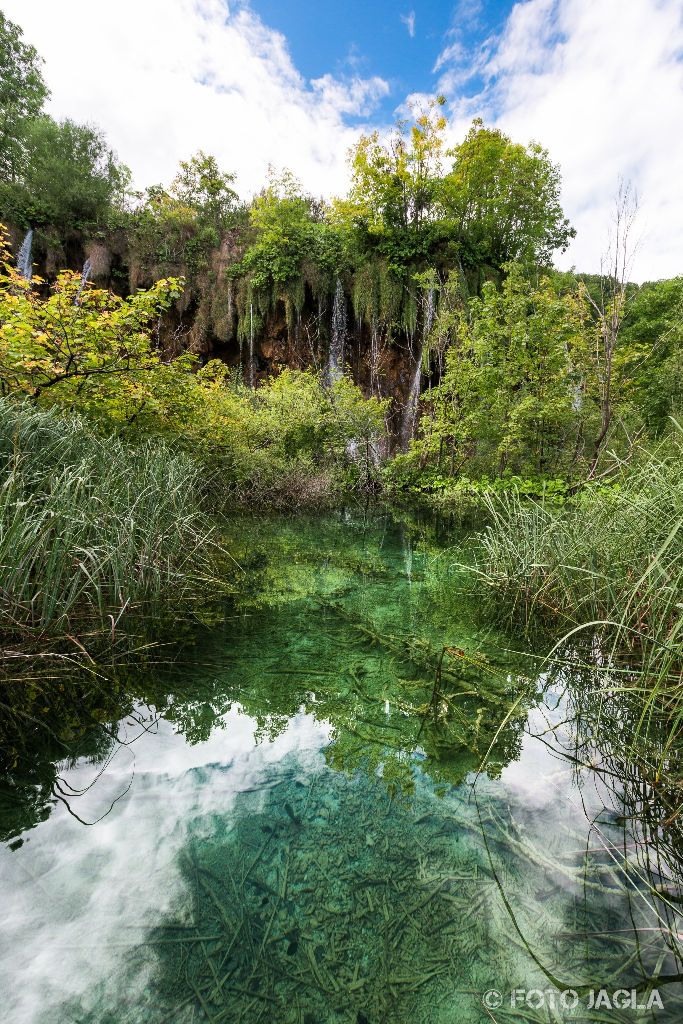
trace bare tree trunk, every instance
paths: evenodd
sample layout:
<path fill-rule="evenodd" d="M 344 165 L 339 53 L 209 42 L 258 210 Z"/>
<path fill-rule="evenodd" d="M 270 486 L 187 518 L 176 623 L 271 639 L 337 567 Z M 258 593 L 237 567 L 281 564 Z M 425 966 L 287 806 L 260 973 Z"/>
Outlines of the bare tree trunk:
<path fill-rule="evenodd" d="M 614 364 L 619 342 L 619 336 L 626 309 L 628 277 L 631 267 L 634 251 L 631 235 L 638 209 L 637 197 L 629 184 L 621 182 L 617 193 L 608 250 L 601 267 L 601 294 L 598 301 L 588 296 L 597 317 L 599 336 L 595 354 L 595 368 L 600 387 L 600 427 L 593 444 L 593 452 L 587 479 L 593 479 L 612 424 L 614 401 Z"/>

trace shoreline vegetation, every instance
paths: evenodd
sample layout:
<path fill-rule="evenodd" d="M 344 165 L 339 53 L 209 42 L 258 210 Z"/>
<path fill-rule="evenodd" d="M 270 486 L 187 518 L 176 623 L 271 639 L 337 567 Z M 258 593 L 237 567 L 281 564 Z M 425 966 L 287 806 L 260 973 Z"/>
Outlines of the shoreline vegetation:
<path fill-rule="evenodd" d="M 629 461 L 616 468 L 608 486 L 587 487 L 573 496 L 559 499 L 551 492 L 547 499 L 529 496 L 515 488 L 485 493 L 479 498 L 486 525 L 473 533 L 468 564 L 462 564 L 458 548 L 439 557 L 434 571 L 442 590 L 463 587 L 483 602 L 487 614 L 503 629 L 522 631 L 531 640 L 540 637 L 549 663 L 577 665 L 591 675 L 593 695 L 607 709 L 621 698 L 634 720 L 627 746 L 630 753 L 657 737 L 656 774 L 675 784 L 678 778 L 683 714 L 683 430 L 676 420 L 669 435 L 655 446 L 635 448 Z"/>

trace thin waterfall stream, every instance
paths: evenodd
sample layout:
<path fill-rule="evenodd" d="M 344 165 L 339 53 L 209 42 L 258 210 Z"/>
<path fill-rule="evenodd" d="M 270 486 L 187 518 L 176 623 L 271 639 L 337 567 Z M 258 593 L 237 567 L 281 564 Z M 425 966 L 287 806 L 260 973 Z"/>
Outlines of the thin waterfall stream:
<path fill-rule="evenodd" d="M 32 228 L 29 228 L 23 240 L 17 256 L 17 269 L 19 273 L 26 281 L 31 282 L 33 270 L 32 267 L 32 248 L 34 233 Z"/>
<path fill-rule="evenodd" d="M 340 378 L 344 372 L 346 339 L 347 333 L 347 317 L 346 300 L 341 280 L 337 277 L 335 289 L 332 312 L 331 331 L 328 364 L 328 379 L 331 384 Z"/>
<path fill-rule="evenodd" d="M 422 328 L 419 347 L 407 399 L 404 407 L 401 431 L 402 448 L 407 449 L 414 436 L 418 418 L 419 402 L 420 398 L 424 356 L 434 321 L 435 311 L 435 291 L 433 287 L 427 290 Z"/>
<path fill-rule="evenodd" d="M 250 317 L 249 342 L 248 365 L 248 382 L 250 387 L 254 388 L 255 374 L 255 358 L 254 335 L 254 328 L 253 305 L 254 304 L 250 303 L 249 311 Z"/>

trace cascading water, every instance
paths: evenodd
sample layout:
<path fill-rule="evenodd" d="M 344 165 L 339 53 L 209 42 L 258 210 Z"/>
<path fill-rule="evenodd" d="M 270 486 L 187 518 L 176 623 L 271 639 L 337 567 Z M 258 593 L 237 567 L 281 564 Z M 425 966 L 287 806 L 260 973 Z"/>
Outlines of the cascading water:
<path fill-rule="evenodd" d="M 379 352 L 379 335 L 377 322 L 373 315 L 371 326 L 371 351 L 370 355 L 371 361 L 370 371 L 371 391 L 378 390 L 378 374 Z"/>
<path fill-rule="evenodd" d="M 227 304 L 226 319 L 228 325 L 232 325 L 234 304 L 233 287 L 233 280 L 229 278 L 227 286 Z"/>
<path fill-rule="evenodd" d="M 341 281 L 337 277 L 332 314 L 332 325 L 328 365 L 328 380 L 331 384 L 342 377 L 344 369 L 345 346 L 347 330 L 347 320 L 346 301 Z"/>
<path fill-rule="evenodd" d="M 17 269 L 19 273 L 25 280 L 30 282 L 32 277 L 32 252 L 33 230 L 31 227 L 27 232 L 24 238 L 17 257 Z"/>
<path fill-rule="evenodd" d="M 430 288 L 427 294 L 420 345 L 413 376 L 404 412 L 401 434 L 402 448 L 407 449 L 414 435 L 418 411 L 424 351 L 434 322 L 435 304 L 435 296 L 434 289 Z"/>
<path fill-rule="evenodd" d="M 407 449 L 414 435 L 415 426 L 417 415 L 420 391 L 422 367 L 423 343 L 421 343 L 418 354 L 409 392 L 404 411 L 401 433 L 402 448 Z"/>
<path fill-rule="evenodd" d="M 255 366 L 254 357 L 254 329 L 253 308 L 253 304 L 250 303 L 250 323 L 249 348 L 248 382 L 250 387 L 254 387 Z"/>
<path fill-rule="evenodd" d="M 400 529 L 402 550 L 404 566 L 404 573 L 409 583 L 412 583 L 413 549 L 411 536 L 403 524 Z"/>
<path fill-rule="evenodd" d="M 90 258 L 87 258 L 84 264 L 78 291 L 75 300 L 75 305 L 79 305 L 82 293 L 88 281 L 92 271 L 92 263 Z"/>
<path fill-rule="evenodd" d="M 435 291 L 433 287 L 428 290 L 423 329 L 423 340 L 426 341 L 430 333 L 434 323 L 435 309 Z"/>

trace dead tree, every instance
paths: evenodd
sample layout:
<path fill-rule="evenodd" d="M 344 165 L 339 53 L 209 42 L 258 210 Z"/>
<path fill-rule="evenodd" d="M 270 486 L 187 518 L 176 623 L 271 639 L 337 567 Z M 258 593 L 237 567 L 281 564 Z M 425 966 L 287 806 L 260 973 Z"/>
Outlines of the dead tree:
<path fill-rule="evenodd" d="M 615 381 L 614 377 L 615 359 L 618 349 L 620 332 L 626 311 L 628 292 L 628 278 L 632 265 L 635 248 L 632 236 L 638 209 L 637 196 L 630 184 L 621 182 L 616 197 L 607 252 L 601 261 L 600 286 L 599 298 L 595 298 L 585 292 L 596 316 L 597 326 L 593 363 L 598 386 L 598 398 L 600 410 L 600 425 L 594 441 L 588 479 L 593 478 L 613 421 Z"/>

